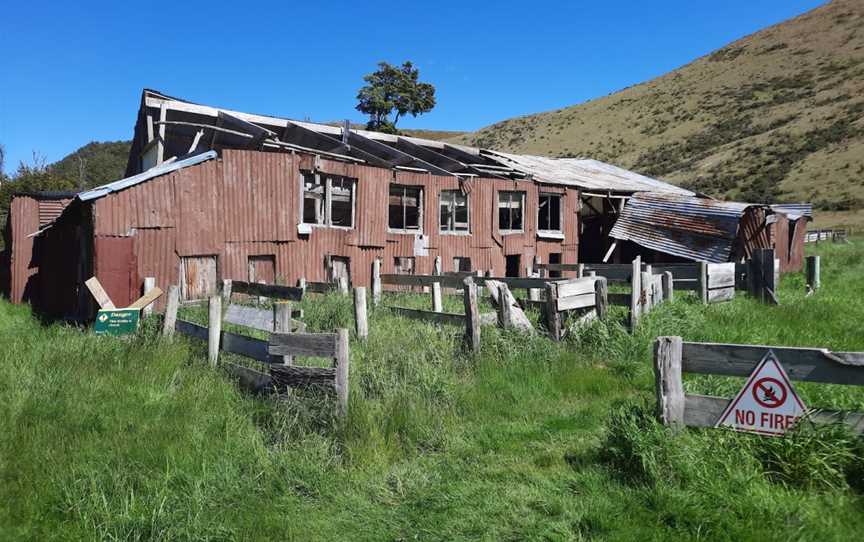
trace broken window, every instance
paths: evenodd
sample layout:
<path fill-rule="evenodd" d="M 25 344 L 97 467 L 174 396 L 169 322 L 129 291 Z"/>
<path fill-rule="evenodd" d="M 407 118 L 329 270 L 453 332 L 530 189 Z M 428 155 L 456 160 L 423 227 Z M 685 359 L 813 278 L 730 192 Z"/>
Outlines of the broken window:
<path fill-rule="evenodd" d="M 325 216 L 324 208 L 325 198 L 325 194 L 324 179 L 318 175 L 311 173 L 303 173 L 304 190 L 303 195 L 303 223 L 310 224 L 324 224 Z"/>
<path fill-rule="evenodd" d="M 395 274 L 414 275 L 414 269 L 415 257 L 394 257 L 394 264 Z"/>
<path fill-rule="evenodd" d="M 517 232 L 523 230 L 523 222 L 524 192 L 503 191 L 499 193 L 499 230 L 503 232 Z"/>
<path fill-rule="evenodd" d="M 468 257 L 454 257 L 453 260 L 454 272 L 471 272 L 471 259 Z"/>
<path fill-rule="evenodd" d="M 303 179 L 304 186 L 303 195 L 303 223 L 310 224 L 350 228 L 354 226 L 355 179 L 326 175 L 319 173 L 303 172 Z"/>
<path fill-rule="evenodd" d="M 388 225 L 391 230 L 410 231 L 421 231 L 422 199 L 422 188 L 409 186 L 391 185 L 389 191 L 389 218 Z"/>
<path fill-rule="evenodd" d="M 539 199 L 538 218 L 538 230 L 546 231 L 561 232 L 561 194 L 541 194 Z"/>
<path fill-rule="evenodd" d="M 446 190 L 440 192 L 440 232 L 469 232 L 469 217 L 468 200 L 467 196 L 458 190 Z"/>

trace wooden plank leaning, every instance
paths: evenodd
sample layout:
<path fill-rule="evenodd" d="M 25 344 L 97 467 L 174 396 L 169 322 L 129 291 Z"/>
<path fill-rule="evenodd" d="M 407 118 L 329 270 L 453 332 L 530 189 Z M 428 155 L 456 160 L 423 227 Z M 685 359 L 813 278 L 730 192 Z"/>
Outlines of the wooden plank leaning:
<path fill-rule="evenodd" d="M 99 305 L 101 309 L 111 310 L 116 308 L 109 296 L 102 286 L 98 279 L 94 276 L 87 280 L 85 284 Z"/>

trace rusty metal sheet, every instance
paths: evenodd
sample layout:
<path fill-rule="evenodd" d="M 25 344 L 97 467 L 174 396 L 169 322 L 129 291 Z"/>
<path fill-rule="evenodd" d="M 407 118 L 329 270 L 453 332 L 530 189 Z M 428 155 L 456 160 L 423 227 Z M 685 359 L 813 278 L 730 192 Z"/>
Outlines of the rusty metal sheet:
<path fill-rule="evenodd" d="M 628 240 L 646 248 L 689 259 L 720 263 L 729 261 L 733 254 L 741 220 L 752 204 L 728 202 L 693 197 L 647 193 L 639 193 L 630 198 L 610 233 L 611 237 L 621 240 Z"/>

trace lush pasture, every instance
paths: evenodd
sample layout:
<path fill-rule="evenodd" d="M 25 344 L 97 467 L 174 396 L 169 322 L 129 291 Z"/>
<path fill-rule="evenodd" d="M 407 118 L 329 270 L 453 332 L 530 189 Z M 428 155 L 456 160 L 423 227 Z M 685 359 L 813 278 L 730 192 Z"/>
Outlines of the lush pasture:
<path fill-rule="evenodd" d="M 651 314 L 633 337 L 622 326 L 623 313 L 614 311 L 609 322 L 591 325 L 561 344 L 484 326 L 481 355 L 470 357 L 461 349 L 461 330 L 400 319 L 382 309 L 371 312 L 369 342 L 352 341 L 350 414 L 343 422 L 333 418 L 327 401 L 298 396 L 279 401 L 250 398 L 239 391 L 224 373 L 207 370 L 202 344 L 158 341 L 155 321 L 134 341 L 101 338 L 68 326 L 41 326 L 26 309 L 0 302 L 0 539 L 236 540 L 257 539 L 317 540 L 732 539 L 857 539 L 864 524 L 864 446 L 837 427 L 809 428 L 782 439 L 762 439 L 720 431 L 690 430 L 674 435 L 654 422 L 651 344 L 656 335 L 675 334 L 690 340 L 826 347 L 843 351 L 864 351 L 864 250 L 858 245 L 821 245 L 823 290 L 806 299 L 801 276 L 784 276 L 779 307 L 763 306 L 745 298 L 705 308 L 684 294 Z M 331 295 L 311 297 L 303 305 L 310 330 L 352 327 L 350 300 Z M 799 386 L 806 400 L 815 406 L 864 409 L 864 392 L 841 386 Z M 704 377 L 686 379 L 689 390 L 732 395 L 741 381 Z M 430 298 L 400 294 L 387 297 L 386 303 L 423 308 Z M 445 301 L 445 310 L 462 311 L 456 298 Z M 204 311 L 187 309 L 184 317 L 200 320 Z"/>

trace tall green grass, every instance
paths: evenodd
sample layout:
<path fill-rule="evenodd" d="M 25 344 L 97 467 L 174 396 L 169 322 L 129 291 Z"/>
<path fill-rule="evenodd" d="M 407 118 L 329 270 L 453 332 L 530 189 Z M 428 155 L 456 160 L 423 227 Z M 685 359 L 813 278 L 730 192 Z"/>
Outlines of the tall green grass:
<path fill-rule="evenodd" d="M 685 295 L 651 313 L 633 336 L 623 327 L 624 312 L 583 328 L 561 343 L 485 326 L 479 356 L 464 351 L 461 329 L 404 320 L 381 308 L 370 311 L 370 338 L 363 343 L 352 336 L 349 416 L 337 420 L 329 398 L 297 394 L 283 400 L 246 397 L 224 373 L 207 369 L 203 342 L 159 342 L 152 320 L 136 340 L 107 339 L 76 328 L 39 325 L 26 309 L 0 302 L 0 539 L 29 540 L 390 540 L 769 539 L 855 539 L 862 528 L 862 443 L 837 427 L 805 428 L 786 438 L 766 439 L 713 430 L 687 430 L 675 435 L 654 421 L 651 343 L 658 334 L 682 335 L 687 340 L 817 346 L 849 351 L 864 350 L 859 324 L 864 316 L 864 251 L 857 246 L 822 246 L 824 289 L 806 299 L 800 276 L 783 277 L 780 307 L 764 306 L 742 297 L 730 303 L 703 307 Z M 310 331 L 353 327 L 350 299 L 337 295 L 311 296 L 301 304 Z M 862 392 L 845 386 L 800 386 L 809 404 L 836 408 L 864 408 Z M 695 377 L 684 383 L 691 391 L 732 395 L 740 384 L 736 379 Z M 430 296 L 387 295 L 386 304 L 424 308 Z M 184 318 L 207 321 L 204 309 L 184 309 Z M 461 299 L 447 298 L 444 309 L 461 313 Z"/>

